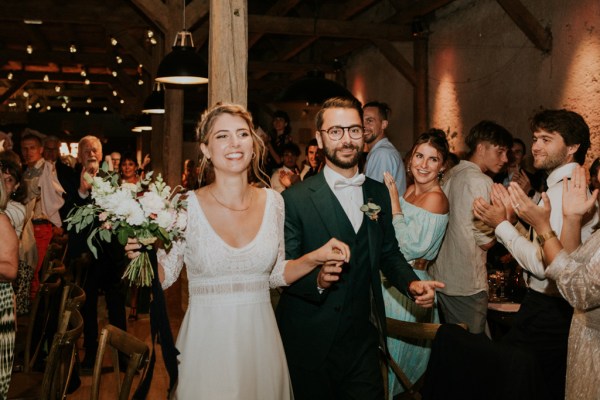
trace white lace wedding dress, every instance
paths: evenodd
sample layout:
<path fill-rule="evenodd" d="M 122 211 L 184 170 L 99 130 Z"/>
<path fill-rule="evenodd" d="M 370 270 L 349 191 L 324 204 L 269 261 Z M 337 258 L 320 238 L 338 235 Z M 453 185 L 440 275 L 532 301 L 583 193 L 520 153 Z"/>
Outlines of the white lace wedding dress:
<path fill-rule="evenodd" d="M 230 247 L 218 236 L 209 223 L 194 193 L 188 192 L 188 223 L 184 242 L 175 244 L 169 252 L 159 251 L 159 261 L 165 271 L 164 289 L 168 287 L 178 278 L 182 266 L 185 262 L 189 283 L 189 305 L 180 329 L 176 345 L 179 351 L 179 378 L 175 396 L 177 400 L 208 399 L 280 400 L 292 398 L 291 384 L 283 347 L 270 301 L 269 287 L 284 286 L 283 271 L 285 260 L 283 228 L 284 222 L 284 208 L 282 196 L 270 189 L 266 189 L 267 196 L 262 224 L 255 238 L 243 248 Z"/>

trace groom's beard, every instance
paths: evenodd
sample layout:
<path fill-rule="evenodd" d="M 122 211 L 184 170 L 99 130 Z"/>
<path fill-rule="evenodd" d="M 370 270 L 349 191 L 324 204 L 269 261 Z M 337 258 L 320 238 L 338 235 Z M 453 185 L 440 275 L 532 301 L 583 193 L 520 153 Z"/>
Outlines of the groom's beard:
<path fill-rule="evenodd" d="M 338 148 L 331 148 L 325 147 L 324 150 L 325 156 L 331 163 L 340 168 L 349 169 L 355 167 L 358 163 L 360 159 L 362 152 L 362 148 L 351 143 L 347 143 Z M 338 156 L 338 152 L 343 149 L 355 149 L 355 154 L 350 158 L 341 158 Z"/>

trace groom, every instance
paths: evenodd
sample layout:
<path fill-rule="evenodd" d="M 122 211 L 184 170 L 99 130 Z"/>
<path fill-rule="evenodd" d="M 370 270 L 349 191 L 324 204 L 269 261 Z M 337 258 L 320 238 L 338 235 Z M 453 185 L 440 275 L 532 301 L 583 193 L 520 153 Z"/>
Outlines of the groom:
<path fill-rule="evenodd" d="M 443 287 L 442 283 L 431 281 L 420 281 L 400 252 L 394 235 L 389 195 L 385 186 L 358 173 L 358 163 L 364 143 L 361 104 L 354 98 L 331 98 L 324 103 L 316 118 L 317 129 L 316 138 L 326 157 L 326 165 L 322 172 L 290 188 L 283 193 L 285 201 L 285 237 L 286 259 L 295 259 L 320 247 L 333 237 L 345 242 L 350 248 L 350 261 L 341 268 L 333 265 L 324 265 L 284 289 L 276 313 L 289 367 L 296 399 L 384 399 L 383 382 L 379 364 L 379 346 L 385 346 L 385 315 L 380 280 L 380 270 L 402 292 L 424 307 L 432 307 L 436 288 Z M 361 211 L 361 206 L 368 201 L 381 206 L 380 212 L 369 215 Z"/>

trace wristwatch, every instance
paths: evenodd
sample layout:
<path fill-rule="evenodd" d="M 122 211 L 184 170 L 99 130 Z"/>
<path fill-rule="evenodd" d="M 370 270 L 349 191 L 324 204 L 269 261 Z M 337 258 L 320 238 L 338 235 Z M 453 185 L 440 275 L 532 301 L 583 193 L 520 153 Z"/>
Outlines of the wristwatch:
<path fill-rule="evenodd" d="M 552 238 L 557 237 L 557 234 L 552 230 L 548 232 L 545 232 L 547 233 L 537 235 L 537 239 L 541 247 L 542 246 L 543 246 L 546 241 Z"/>

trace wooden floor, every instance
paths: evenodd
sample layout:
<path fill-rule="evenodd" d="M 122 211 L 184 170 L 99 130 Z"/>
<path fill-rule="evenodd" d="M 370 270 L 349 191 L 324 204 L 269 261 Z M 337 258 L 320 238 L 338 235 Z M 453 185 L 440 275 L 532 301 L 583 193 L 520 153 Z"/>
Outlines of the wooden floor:
<path fill-rule="evenodd" d="M 171 328 L 175 339 L 184 314 L 184 309 L 187 304 L 187 293 L 184 292 L 188 282 L 183 279 L 173 286 L 164 292 L 167 301 L 167 305 Z M 160 351 L 160 345 L 156 345 L 156 360 L 153 378 L 150 390 L 147 399 L 165 399 L 169 382 L 169 378 L 166 372 Z M 137 321 L 132 322 L 128 321 L 128 331 L 151 346 L 150 335 L 150 322 L 148 314 L 140 314 Z M 117 398 L 115 385 L 112 381 L 112 375 L 110 357 L 106 356 L 104 361 L 107 370 L 102 377 L 100 395 L 100 400 L 114 400 Z M 66 398 L 69 400 L 90 400 L 92 376 L 81 376 L 81 386 L 73 393 Z M 107 323 L 107 318 L 103 302 L 103 298 L 101 297 L 99 309 L 100 328 Z M 82 345 L 82 340 L 78 346 L 81 360 L 84 355 L 84 351 Z M 139 379 L 137 376 L 134 384 L 134 388 L 136 387 Z"/>

